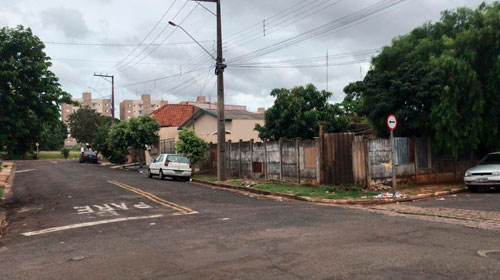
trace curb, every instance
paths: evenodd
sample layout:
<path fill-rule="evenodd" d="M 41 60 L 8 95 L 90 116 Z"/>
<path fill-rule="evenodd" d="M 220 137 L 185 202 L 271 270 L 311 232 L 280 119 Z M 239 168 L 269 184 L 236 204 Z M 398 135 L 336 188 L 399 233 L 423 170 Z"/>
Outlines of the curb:
<path fill-rule="evenodd" d="M 3 235 L 4 231 L 4 230 L 7 225 L 7 211 L 5 207 L 6 204 L 10 201 L 12 197 L 12 193 L 11 189 L 14 181 L 16 166 L 14 162 L 13 164 L 9 174 L 4 183 L 3 194 L 3 196 L 0 201 L 0 240 Z"/>
<path fill-rule="evenodd" d="M 426 199 L 460 193 L 467 192 L 467 189 L 463 189 L 448 191 L 443 191 L 431 193 L 409 196 L 405 198 L 399 198 L 395 199 L 391 198 L 387 199 L 341 199 L 337 200 L 327 199 L 322 199 L 299 196 L 274 192 L 245 187 L 228 185 L 224 184 L 204 181 L 196 179 L 192 179 L 192 181 L 201 184 L 236 190 L 253 193 L 261 195 L 272 196 L 276 198 L 284 198 L 302 201 L 326 204 L 341 205 L 372 205 L 387 204 L 403 202 L 407 202 Z"/>

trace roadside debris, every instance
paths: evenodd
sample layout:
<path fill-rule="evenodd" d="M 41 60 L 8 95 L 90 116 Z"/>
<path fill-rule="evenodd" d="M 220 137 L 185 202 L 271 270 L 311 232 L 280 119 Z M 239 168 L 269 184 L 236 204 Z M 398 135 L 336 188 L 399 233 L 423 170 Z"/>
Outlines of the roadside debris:
<path fill-rule="evenodd" d="M 243 182 L 239 185 L 246 188 L 250 188 L 258 184 L 254 182 L 245 181 Z"/>
<path fill-rule="evenodd" d="M 407 196 L 398 192 L 397 191 L 395 195 L 391 194 L 393 193 L 385 192 L 386 193 L 382 193 L 376 196 L 373 197 L 378 198 L 406 198 Z"/>
<path fill-rule="evenodd" d="M 74 256 L 74 257 L 70 259 L 73 261 L 80 261 L 86 258 L 83 256 Z"/>
<path fill-rule="evenodd" d="M 441 201 L 444 201 L 446 199 L 444 198 L 439 198 L 435 200 Z"/>
<path fill-rule="evenodd" d="M 231 219 L 229 218 L 223 218 L 220 220 L 225 221 Z"/>

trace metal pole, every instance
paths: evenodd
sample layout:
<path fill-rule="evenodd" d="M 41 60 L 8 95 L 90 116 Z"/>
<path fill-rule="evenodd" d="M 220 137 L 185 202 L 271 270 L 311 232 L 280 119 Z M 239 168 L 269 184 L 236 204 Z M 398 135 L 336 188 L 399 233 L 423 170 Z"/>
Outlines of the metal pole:
<path fill-rule="evenodd" d="M 114 98 L 114 76 L 111 76 L 112 82 L 112 101 L 111 108 L 112 114 L 111 125 L 114 125 L 115 121 L 115 107 L 114 103 L 115 105 Z"/>
<path fill-rule="evenodd" d="M 395 150 L 394 144 L 393 130 L 390 131 L 391 143 L 391 151 L 392 169 L 392 182 L 393 196 L 397 195 L 396 194 L 396 182 L 395 163 L 395 154 L 394 150 Z"/>
<path fill-rule="evenodd" d="M 217 173 L 218 181 L 226 181 L 225 166 L 225 151 L 224 147 L 225 141 L 225 128 L 224 105 L 224 83 L 223 72 L 225 67 L 223 58 L 222 41 L 221 19 L 221 15 L 220 0 L 217 0 L 217 64 L 216 73 L 218 77 L 217 84 L 218 82 L 218 90 L 217 95 L 218 99 L 217 106 L 218 128 L 218 143 L 217 147 L 218 151 L 218 158 L 217 156 L 218 164 Z"/>

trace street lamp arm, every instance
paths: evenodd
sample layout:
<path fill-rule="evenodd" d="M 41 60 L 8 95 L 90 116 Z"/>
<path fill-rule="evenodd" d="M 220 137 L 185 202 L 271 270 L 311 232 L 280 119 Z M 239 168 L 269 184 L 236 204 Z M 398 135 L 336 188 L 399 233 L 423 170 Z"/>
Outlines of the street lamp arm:
<path fill-rule="evenodd" d="M 170 21 L 169 22 L 170 26 L 171 25 L 179 28 L 185 33 L 196 43 L 211 57 L 213 58 L 211 59 L 218 60 L 206 49 L 192 36 L 181 26 L 174 23 Z"/>

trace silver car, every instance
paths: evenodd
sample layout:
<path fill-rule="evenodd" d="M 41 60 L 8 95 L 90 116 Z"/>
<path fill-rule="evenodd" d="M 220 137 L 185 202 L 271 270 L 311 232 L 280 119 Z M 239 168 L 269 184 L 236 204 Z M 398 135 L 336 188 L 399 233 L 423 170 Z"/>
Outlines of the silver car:
<path fill-rule="evenodd" d="M 174 178 L 181 178 L 187 180 L 189 180 L 192 174 L 192 166 L 189 159 L 185 156 L 172 154 L 161 154 L 151 163 L 148 169 L 148 177 L 150 178 L 154 175 L 158 175 L 161 180 L 166 176 Z"/>
<path fill-rule="evenodd" d="M 479 162 L 477 166 L 470 169 L 465 173 L 464 182 L 468 188 L 471 192 L 475 192 L 482 188 L 489 188 L 500 187 L 500 151 L 495 153 L 491 153 L 487 155 Z"/>

